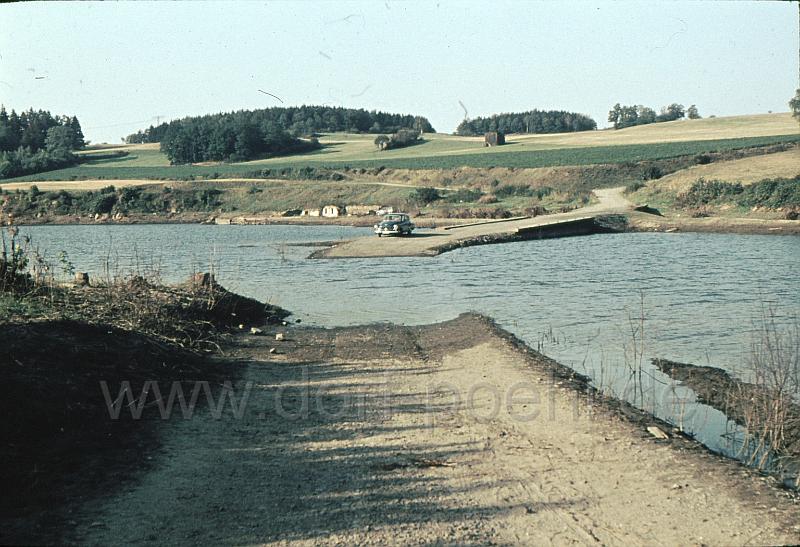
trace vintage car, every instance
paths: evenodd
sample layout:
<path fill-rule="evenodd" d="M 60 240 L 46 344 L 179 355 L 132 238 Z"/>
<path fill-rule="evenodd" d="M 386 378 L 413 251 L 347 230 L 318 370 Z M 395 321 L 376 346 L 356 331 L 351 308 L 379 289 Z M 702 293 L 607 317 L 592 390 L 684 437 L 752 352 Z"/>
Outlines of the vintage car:
<path fill-rule="evenodd" d="M 410 235 L 416 226 L 411 221 L 409 215 L 402 213 L 392 213 L 384 216 L 380 223 L 374 225 L 374 232 L 380 237 L 384 235 Z"/>

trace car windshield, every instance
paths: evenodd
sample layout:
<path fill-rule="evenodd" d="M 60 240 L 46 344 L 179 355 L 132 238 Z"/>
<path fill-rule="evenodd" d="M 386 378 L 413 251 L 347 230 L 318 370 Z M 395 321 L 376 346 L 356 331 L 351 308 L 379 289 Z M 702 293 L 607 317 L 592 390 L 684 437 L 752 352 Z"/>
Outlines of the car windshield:
<path fill-rule="evenodd" d="M 383 220 L 386 221 L 402 221 L 407 219 L 406 215 L 399 215 L 396 214 L 392 215 L 386 215 Z"/>

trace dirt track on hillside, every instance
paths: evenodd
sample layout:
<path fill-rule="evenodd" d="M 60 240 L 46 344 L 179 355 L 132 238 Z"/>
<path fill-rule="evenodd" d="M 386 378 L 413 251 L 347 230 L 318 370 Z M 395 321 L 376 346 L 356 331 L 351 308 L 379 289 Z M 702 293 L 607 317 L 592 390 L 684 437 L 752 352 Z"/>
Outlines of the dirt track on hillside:
<path fill-rule="evenodd" d="M 220 420 L 203 413 L 190 420 L 175 420 L 166 425 L 164 448 L 141 480 L 77 511 L 73 539 L 82 544 L 156 543 L 169 544 L 408 544 L 507 544 L 710 545 L 783 544 L 800 542 L 797 507 L 786 495 L 735 463 L 713 456 L 686 440 L 654 441 L 641 424 L 622 419 L 603 404 L 593 406 L 575 390 L 582 382 L 569 378 L 564 369 L 523 349 L 481 317 L 468 315 L 447 323 L 425 327 L 372 326 L 329 330 L 303 329 L 285 331 L 288 341 L 276 342 L 273 337 L 239 336 L 225 365 L 243 372 L 234 390 L 240 396 L 248 382 L 253 388 L 241 419 L 226 411 Z"/>
<path fill-rule="evenodd" d="M 3 184 L 2 188 L 8 191 L 23 190 L 28 190 L 34 185 L 42 191 L 51 191 L 66 190 L 79 191 L 96 190 L 113 185 L 116 188 L 133 186 L 166 185 L 172 186 L 192 183 L 186 181 L 145 179 L 82 179 L 84 180 L 19 182 Z M 207 179 L 206 182 L 221 183 L 253 183 L 258 184 L 279 183 L 283 184 L 292 183 L 291 179 L 247 178 L 223 178 Z M 352 185 L 363 185 L 408 188 L 415 188 L 421 185 L 416 184 L 386 181 L 360 180 L 346 180 L 341 184 Z M 445 191 L 460 187 L 458 186 L 434 186 L 435 189 Z"/>

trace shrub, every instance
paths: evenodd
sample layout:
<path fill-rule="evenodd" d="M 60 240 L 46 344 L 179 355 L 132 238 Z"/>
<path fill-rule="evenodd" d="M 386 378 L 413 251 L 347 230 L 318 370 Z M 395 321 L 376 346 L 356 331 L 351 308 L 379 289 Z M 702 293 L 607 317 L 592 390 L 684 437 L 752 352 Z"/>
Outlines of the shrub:
<path fill-rule="evenodd" d="M 124 187 L 120 193 L 120 202 L 126 204 L 131 204 L 139 200 L 142 194 L 143 189 L 139 187 Z"/>
<path fill-rule="evenodd" d="M 386 135 L 378 135 L 373 141 L 376 147 L 382 150 L 389 148 L 390 138 Z"/>
<path fill-rule="evenodd" d="M 526 215 L 535 217 L 536 216 L 547 214 L 548 210 L 543 207 L 538 205 L 536 206 L 524 209 L 523 213 Z"/>
<path fill-rule="evenodd" d="M 198 195 L 197 200 L 201 203 L 208 208 L 217 206 L 221 203 L 217 196 L 223 193 L 221 190 L 214 188 L 208 188 L 199 192 Z"/>
<path fill-rule="evenodd" d="M 449 202 L 455 203 L 464 202 L 473 202 L 479 200 L 483 196 L 483 192 L 478 189 L 462 188 L 447 194 L 444 199 Z"/>
<path fill-rule="evenodd" d="M 92 212 L 96 214 L 110 214 L 114 206 L 117 202 L 117 198 L 116 194 L 110 193 L 112 194 L 106 193 L 107 194 L 102 194 L 98 197 Z"/>
<path fill-rule="evenodd" d="M 767 179 L 745 186 L 739 183 L 731 183 L 720 181 L 707 181 L 701 179 L 694 183 L 686 193 L 678 198 L 678 204 L 685 207 L 697 207 L 710 204 L 732 203 L 742 207 L 791 208 L 800 207 L 800 176 L 790 179 Z"/>
<path fill-rule="evenodd" d="M 696 207 L 709 204 L 724 198 L 728 199 L 737 194 L 741 193 L 744 189 L 740 183 L 733 184 L 715 180 L 711 181 L 707 181 L 703 179 L 698 179 L 683 196 L 679 196 L 678 201 L 682 206 L 691 207 Z"/>
<path fill-rule="evenodd" d="M 651 180 L 655 180 L 661 178 L 663 174 L 661 170 L 658 166 L 652 165 L 644 169 L 641 179 L 645 181 Z"/>
<path fill-rule="evenodd" d="M 498 207 L 493 209 L 482 208 L 476 209 L 457 209 L 453 210 L 449 209 L 445 209 L 440 213 L 446 218 L 470 218 L 499 219 L 510 218 L 513 216 L 510 210 Z"/>
<path fill-rule="evenodd" d="M 441 199 L 442 197 L 436 188 L 428 187 L 421 187 L 414 190 L 409 197 L 410 201 L 420 204 L 425 205 Z"/>
<path fill-rule="evenodd" d="M 712 158 L 710 155 L 706 154 L 697 154 L 694 159 L 696 164 L 703 165 L 708 164 L 712 162 Z"/>
<path fill-rule="evenodd" d="M 501 199 L 514 196 L 523 197 L 535 197 L 540 200 L 553 192 L 553 188 L 546 186 L 539 188 L 531 188 L 530 186 L 521 184 L 519 185 L 507 185 L 495 189 L 494 194 Z"/>
<path fill-rule="evenodd" d="M 29 260 L 29 238 L 20 237 L 17 227 L 0 227 L 0 291 L 15 291 L 29 288 L 30 282 L 30 275 L 26 273 Z"/>
<path fill-rule="evenodd" d="M 800 206 L 800 175 L 792 179 L 766 179 L 747 186 L 743 190 L 741 194 L 738 198 L 739 205 L 746 207 L 764 207 L 776 209 L 786 207 L 795 208 Z"/>
<path fill-rule="evenodd" d="M 496 188 L 494 193 L 500 200 L 508 197 L 517 196 L 528 197 L 534 195 L 534 190 L 526 185 L 508 185 Z"/>
<path fill-rule="evenodd" d="M 647 185 L 642 181 L 634 181 L 626 185 L 625 193 L 631 193 L 635 192 L 640 189 L 645 187 Z"/>
<path fill-rule="evenodd" d="M 68 207 L 72 205 L 73 201 L 73 196 L 67 191 L 62 189 L 57 192 L 54 199 L 58 201 L 60 205 L 64 207 Z"/>

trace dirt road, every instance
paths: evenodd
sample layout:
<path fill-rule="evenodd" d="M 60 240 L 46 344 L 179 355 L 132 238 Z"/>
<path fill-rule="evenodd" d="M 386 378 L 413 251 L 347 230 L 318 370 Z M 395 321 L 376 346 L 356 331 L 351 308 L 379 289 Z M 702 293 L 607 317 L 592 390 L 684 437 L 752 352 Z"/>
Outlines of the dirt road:
<path fill-rule="evenodd" d="M 80 180 L 20 182 L 3 184 L 2 188 L 8 191 L 20 190 L 25 191 L 30 189 L 34 185 L 42 191 L 50 191 L 67 190 L 77 191 L 96 190 L 113 185 L 117 188 L 133 186 L 166 185 L 174 185 L 189 184 L 185 181 L 145 179 L 84 179 Z M 208 179 L 216 183 L 252 183 L 261 184 L 276 183 L 285 184 L 291 179 L 245 178 L 224 178 Z M 348 180 L 344 182 L 349 186 L 354 185 L 364 185 L 409 188 L 414 188 L 418 185 L 391 182 L 362 180 Z M 433 187 L 438 190 L 447 191 L 460 188 L 458 185 L 448 187 Z"/>
<path fill-rule="evenodd" d="M 578 396 L 556 365 L 523 351 L 481 317 L 467 315 L 440 325 L 410 328 L 384 325 L 332 330 L 301 329 L 286 332 L 286 341 L 276 342 L 273 337 L 241 336 L 232 352 L 238 363 L 225 365 L 244 371 L 233 389 L 238 398 L 252 385 L 241 419 L 226 410 L 218 420 L 204 412 L 190 420 L 171 420 L 164 433 L 165 443 L 150 472 L 107 498 L 84 507 L 77 516 L 74 540 L 82 544 L 156 543 L 165 544 L 274 544 L 289 545 L 486 544 L 731 545 L 799 543 L 798 509 L 786 495 L 736 464 L 711 455 L 685 440 L 655 441 L 640 424 L 634 424 Z"/>
<path fill-rule="evenodd" d="M 494 238 L 515 234 L 517 229 L 597 215 L 625 213 L 631 211 L 632 205 L 623 195 L 624 187 L 607 189 L 598 189 L 593 192 L 598 199 L 597 203 L 571 212 L 503 222 L 489 222 L 481 224 L 417 232 L 408 237 L 390 237 L 380 238 L 372 236 L 349 241 L 315 253 L 314 258 L 354 258 L 400 256 L 433 256 L 438 254 L 444 249 L 456 248 L 465 242 L 483 238 Z"/>

